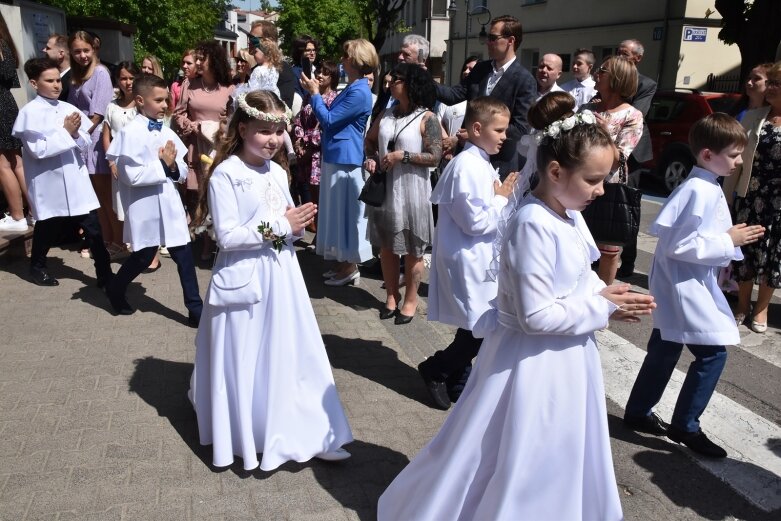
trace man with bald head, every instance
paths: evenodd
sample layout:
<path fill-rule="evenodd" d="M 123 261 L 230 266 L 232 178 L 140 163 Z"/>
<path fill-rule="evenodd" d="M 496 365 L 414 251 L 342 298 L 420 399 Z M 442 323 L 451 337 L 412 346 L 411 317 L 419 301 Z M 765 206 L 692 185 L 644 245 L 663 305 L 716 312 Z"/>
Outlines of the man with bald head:
<path fill-rule="evenodd" d="M 557 83 L 557 81 L 561 75 L 563 66 L 562 58 L 558 55 L 553 53 L 543 55 L 539 62 L 536 75 L 538 90 L 537 101 L 549 92 L 564 91 Z"/>

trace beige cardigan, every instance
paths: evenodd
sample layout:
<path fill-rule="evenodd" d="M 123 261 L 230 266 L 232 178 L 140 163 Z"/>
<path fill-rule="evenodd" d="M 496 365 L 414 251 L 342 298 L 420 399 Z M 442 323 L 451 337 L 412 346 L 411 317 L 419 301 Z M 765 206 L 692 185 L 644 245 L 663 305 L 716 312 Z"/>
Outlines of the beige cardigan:
<path fill-rule="evenodd" d="M 725 178 L 723 185 L 723 190 L 728 203 L 732 205 L 734 193 L 739 197 L 745 197 L 751 177 L 754 155 L 758 144 L 759 134 L 762 128 L 770 111 L 771 107 L 767 106 L 747 111 L 744 116 L 741 122 L 742 126 L 748 131 L 748 142 L 742 154 L 743 163 L 734 174 Z"/>

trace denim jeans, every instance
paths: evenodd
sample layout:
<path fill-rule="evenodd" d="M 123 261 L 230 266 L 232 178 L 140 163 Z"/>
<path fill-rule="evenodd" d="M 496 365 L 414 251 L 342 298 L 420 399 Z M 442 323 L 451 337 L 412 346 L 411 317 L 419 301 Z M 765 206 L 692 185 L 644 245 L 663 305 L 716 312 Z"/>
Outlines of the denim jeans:
<path fill-rule="evenodd" d="M 699 432 L 699 418 L 710 400 L 726 363 L 727 353 L 725 346 L 700 345 L 687 344 L 687 347 L 696 359 L 691 363 L 677 400 L 671 421 L 673 427 L 686 432 Z M 643 417 L 649 415 L 655 405 L 659 402 L 682 352 L 683 344 L 662 339 L 659 329 L 653 329 L 647 348 L 647 353 L 630 395 L 626 408 L 626 416 Z"/>
<path fill-rule="evenodd" d="M 180 246 L 168 248 L 172 260 L 176 263 L 183 294 L 184 304 L 190 313 L 196 317 L 200 317 L 203 307 L 203 303 L 199 293 L 197 278 L 190 243 Z M 124 296 L 127 290 L 128 285 L 147 268 L 153 259 L 158 248 L 154 246 L 134 251 L 124 262 L 117 273 L 112 284 L 112 290 L 118 294 Z"/>

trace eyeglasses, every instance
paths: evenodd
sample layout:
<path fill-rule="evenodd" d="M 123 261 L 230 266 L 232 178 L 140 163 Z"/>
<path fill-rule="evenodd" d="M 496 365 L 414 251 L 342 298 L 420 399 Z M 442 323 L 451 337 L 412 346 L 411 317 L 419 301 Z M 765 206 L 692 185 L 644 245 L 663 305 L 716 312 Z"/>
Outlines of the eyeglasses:
<path fill-rule="evenodd" d="M 504 35 L 490 34 L 490 33 L 485 36 L 485 39 L 489 42 L 495 42 L 501 39 L 505 39 L 510 37 Z"/>
<path fill-rule="evenodd" d="M 304 50 L 304 53 L 315 53 L 316 51 L 316 49 L 310 49 L 308 48 Z"/>
<path fill-rule="evenodd" d="M 404 82 L 405 80 L 405 78 L 398 76 L 392 76 L 390 82 L 393 83 L 397 83 Z"/>
<path fill-rule="evenodd" d="M 600 66 L 598 70 L 598 73 L 605 74 L 609 72 L 609 71 L 606 67 L 602 66 Z"/>

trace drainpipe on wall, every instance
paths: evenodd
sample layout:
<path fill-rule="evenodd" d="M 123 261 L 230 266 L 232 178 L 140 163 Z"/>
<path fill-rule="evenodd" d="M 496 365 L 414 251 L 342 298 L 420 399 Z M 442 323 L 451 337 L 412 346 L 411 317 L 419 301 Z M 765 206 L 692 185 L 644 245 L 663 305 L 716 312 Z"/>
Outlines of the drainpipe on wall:
<path fill-rule="evenodd" d="M 665 4 L 663 37 L 660 52 L 658 72 L 656 80 L 659 87 L 662 88 L 662 81 L 664 78 L 664 67 L 665 57 L 668 45 L 669 31 L 669 21 L 671 0 L 666 0 Z M 675 85 L 671 86 L 675 88 Z"/>

